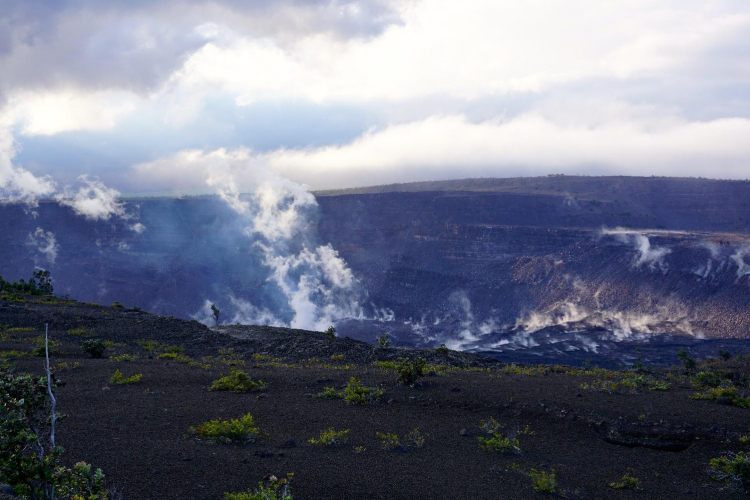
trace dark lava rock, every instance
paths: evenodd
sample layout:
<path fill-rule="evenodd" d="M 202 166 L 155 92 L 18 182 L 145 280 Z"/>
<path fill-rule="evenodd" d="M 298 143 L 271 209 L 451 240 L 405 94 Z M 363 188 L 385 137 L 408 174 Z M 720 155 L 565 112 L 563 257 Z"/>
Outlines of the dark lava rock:
<path fill-rule="evenodd" d="M 460 392 L 461 392 L 461 389 L 457 387 L 455 387 L 450 390 L 450 391 L 455 393 Z"/>
<path fill-rule="evenodd" d="M 283 442 L 280 446 L 280 448 L 285 449 L 294 448 L 296 447 L 296 443 L 294 439 L 287 439 L 287 440 Z"/>
<path fill-rule="evenodd" d="M 394 453 L 406 453 L 407 451 L 407 449 L 402 445 L 398 445 L 391 451 Z"/>
<path fill-rule="evenodd" d="M 257 400 L 265 399 L 269 397 L 268 396 L 267 394 L 261 394 L 257 396 Z"/>
<path fill-rule="evenodd" d="M 465 429 L 461 429 L 459 433 L 461 435 L 459 436 L 468 437 L 472 435 L 472 434 L 469 430 L 464 428 Z"/>
<path fill-rule="evenodd" d="M 4 493 L 8 495 L 16 495 L 17 493 L 13 487 L 9 485 L 4 484 L 0 484 L 0 493 Z"/>
<path fill-rule="evenodd" d="M 266 450 L 259 450 L 254 453 L 255 456 L 263 458 L 267 458 L 272 457 L 275 455 L 272 451 Z"/>
<path fill-rule="evenodd" d="M 682 451 L 688 448 L 696 438 L 692 430 L 685 426 L 656 427 L 621 423 L 613 424 L 605 421 L 593 423 L 593 427 L 600 437 L 608 443 L 630 447 L 641 447 L 665 451 Z"/>

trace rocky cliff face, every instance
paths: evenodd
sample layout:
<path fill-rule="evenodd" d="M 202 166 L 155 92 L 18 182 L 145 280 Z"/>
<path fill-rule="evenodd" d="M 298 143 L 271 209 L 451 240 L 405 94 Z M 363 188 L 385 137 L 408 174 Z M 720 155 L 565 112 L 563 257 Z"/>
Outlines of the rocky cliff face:
<path fill-rule="evenodd" d="M 308 223 L 317 226 L 320 244 L 332 243 L 360 281 L 362 312 L 339 324 L 339 332 L 369 340 L 386 331 L 400 342 L 419 345 L 439 345 L 480 351 L 528 353 L 599 353 L 625 340 L 642 342 L 649 339 L 748 338 L 750 329 L 750 182 L 687 179 L 549 177 L 532 179 L 485 179 L 392 186 L 317 194 L 319 211 Z M 132 200 L 147 231 L 136 235 L 121 221 L 86 222 L 54 203 L 42 203 L 33 217 L 21 206 L 0 206 L 0 274 L 11 280 L 29 276 L 35 265 L 52 269 L 57 293 L 88 301 L 135 305 L 163 314 L 200 318 L 206 299 L 220 304 L 223 322 L 257 321 L 259 311 L 269 311 L 282 323 L 290 317 L 289 299 L 278 292 L 255 242 L 243 232 L 243 222 L 218 199 L 211 197 Z M 55 232 L 57 249 L 54 264 L 32 237 L 37 228 Z M 251 303 L 255 314 L 246 314 Z"/>

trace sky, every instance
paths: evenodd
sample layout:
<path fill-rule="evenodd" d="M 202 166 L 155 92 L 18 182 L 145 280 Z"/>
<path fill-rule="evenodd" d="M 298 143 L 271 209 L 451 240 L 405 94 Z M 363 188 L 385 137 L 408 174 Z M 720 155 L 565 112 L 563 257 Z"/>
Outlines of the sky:
<path fill-rule="evenodd" d="M 271 174 L 318 189 L 453 178 L 527 176 L 557 173 L 596 175 L 655 175 L 750 179 L 750 3 L 745 0 L 412 0 L 58 0 L 0 0 L 0 199 L 24 200 L 89 192 L 147 194 L 214 192 L 219 179 L 231 179 L 231 190 L 244 191 Z"/>

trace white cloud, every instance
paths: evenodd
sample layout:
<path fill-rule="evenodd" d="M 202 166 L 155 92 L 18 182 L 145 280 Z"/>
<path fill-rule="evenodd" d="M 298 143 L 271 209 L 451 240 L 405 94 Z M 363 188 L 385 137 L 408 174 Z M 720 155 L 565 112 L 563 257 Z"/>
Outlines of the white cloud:
<path fill-rule="evenodd" d="M 205 181 L 205 173 L 210 161 L 217 158 L 237 171 L 240 165 L 263 166 L 284 177 L 319 188 L 371 184 L 384 180 L 405 181 L 466 176 L 543 175 L 562 171 L 592 174 L 628 173 L 634 175 L 705 176 L 709 167 L 711 176 L 729 178 L 748 177 L 747 165 L 750 161 L 750 119 L 722 119 L 704 122 L 689 122 L 676 119 L 595 119 L 588 123 L 560 123 L 539 113 L 532 113 L 507 121 L 493 120 L 474 124 L 462 116 L 439 116 L 371 131 L 348 144 L 311 149 L 289 150 L 284 149 L 261 154 L 245 149 L 206 152 L 184 151 L 172 158 L 136 166 L 136 171 L 144 180 L 162 187 L 199 188 Z M 239 191 L 254 184 L 242 183 L 234 187 Z"/>
<path fill-rule="evenodd" d="M 12 134 L 0 124 L 0 202 L 16 202 L 20 201 L 35 205 L 37 198 L 49 195 L 55 191 L 55 183 L 48 177 L 39 177 L 13 163 L 13 159 L 16 153 Z"/>
<path fill-rule="evenodd" d="M 575 2 L 533 0 L 525 3 L 493 0 L 464 1 L 435 0 L 413 4 L 403 10 L 403 24 L 390 26 L 381 36 L 371 39 L 343 40 L 325 35 L 304 37 L 291 46 L 283 46 L 270 39 L 231 37 L 204 46 L 190 57 L 183 68 L 172 76 L 173 84 L 191 87 L 195 93 L 225 90 L 235 94 L 239 105 L 270 99 L 305 99 L 318 102 L 383 100 L 395 101 L 441 95 L 469 99 L 514 92 L 540 92 L 551 87 L 585 79 L 655 77 L 687 69 L 697 59 L 703 58 L 710 48 L 723 45 L 734 34 L 750 31 L 750 10 L 734 2 L 721 1 L 704 4 L 670 0 L 648 2 L 579 0 Z M 722 65 L 720 73 L 734 70 Z M 691 78 L 704 78 L 696 71 Z M 712 78 L 722 78 L 722 74 L 713 73 Z"/>
<path fill-rule="evenodd" d="M 5 110 L 6 118 L 22 124 L 22 134 L 27 135 L 53 135 L 59 133 L 84 129 L 93 130 L 101 130 L 113 128 L 120 118 L 135 110 L 135 98 L 129 94 L 107 92 L 97 93 L 86 93 L 78 91 L 69 90 L 65 91 L 24 93 L 15 95 Z"/>

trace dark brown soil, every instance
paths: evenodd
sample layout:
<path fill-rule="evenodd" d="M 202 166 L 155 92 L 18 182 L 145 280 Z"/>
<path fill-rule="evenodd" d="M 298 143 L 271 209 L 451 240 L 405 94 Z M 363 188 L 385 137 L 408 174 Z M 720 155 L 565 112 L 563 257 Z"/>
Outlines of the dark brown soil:
<path fill-rule="evenodd" d="M 56 373 L 64 385 L 58 391 L 59 409 L 68 416 L 59 428 L 58 442 L 65 447 L 67 462 L 85 460 L 103 469 L 108 478 L 124 490 L 124 499 L 223 499 L 223 493 L 246 490 L 268 475 L 292 473 L 295 500 L 428 499 L 508 499 L 541 498 L 525 471 L 554 469 L 561 491 L 557 497 L 595 499 L 746 499 L 745 493 L 712 480 L 707 462 L 725 451 L 743 450 L 737 439 L 750 431 L 750 410 L 689 399 L 694 390 L 683 382 L 674 382 L 668 391 L 631 394 L 583 391 L 579 386 L 593 377 L 556 373 L 545 375 L 510 375 L 499 372 L 456 371 L 424 378 L 416 388 L 398 385 L 395 374 L 372 366 L 373 359 L 392 359 L 406 352 L 398 349 L 378 349 L 349 340 L 327 341 L 321 334 L 266 328 L 213 331 L 194 323 L 153 316 L 146 313 L 63 302 L 56 304 L 0 304 L 0 323 L 12 327 L 33 327 L 34 331 L 9 333 L 0 350 L 30 350 L 31 340 L 43 333 L 43 324 L 49 321 L 53 338 L 61 342 L 52 364 L 66 363 L 69 368 Z M 234 394 L 208 391 L 211 382 L 230 368 L 215 362 L 209 370 L 159 358 L 137 345 L 140 338 L 184 347 L 193 358 L 216 354 L 219 348 L 232 347 L 246 358 L 245 371 L 269 384 L 266 393 Z M 263 434 L 258 442 L 240 445 L 212 444 L 189 437 L 188 428 L 209 419 L 237 417 L 251 412 Z M 387 391 L 382 403 L 366 407 L 310 397 L 326 386 L 344 386 L 351 375 Z M 484 451 L 479 447 L 480 421 L 493 416 L 510 431 L 528 428 L 534 433 L 519 435 L 521 454 L 505 455 Z M 140 358 L 130 362 L 88 358 L 79 348 L 83 338 L 67 333 L 74 328 L 89 328 L 97 337 L 124 344 L 110 348 L 106 355 L 132 353 Z M 375 432 L 394 432 L 402 437 L 417 426 L 429 437 L 422 448 L 407 447 L 405 453 L 383 451 Z M 261 365 L 249 355 L 255 351 L 293 362 L 317 355 L 321 360 L 310 366 L 356 364 L 350 369 Z M 351 429 L 348 446 L 325 450 L 307 442 L 328 427 Z M 412 353 L 462 366 L 499 366 L 494 362 L 454 353 L 446 357 L 433 351 Z M 107 382 L 117 368 L 127 375 L 142 373 L 141 383 L 113 387 Z M 627 473 L 640 479 L 641 489 L 615 491 L 607 486 Z M 22 357 L 13 360 L 22 371 L 41 372 L 42 358 Z M 662 443 L 683 442 L 682 451 L 663 451 Z M 296 448 L 280 448 L 288 438 L 296 441 Z M 343 354 L 344 360 L 330 360 L 331 354 Z M 363 446 L 367 449 L 357 455 L 352 447 Z M 257 456 L 265 450 L 274 456 Z M 466 428 L 472 436 L 459 435 Z"/>

